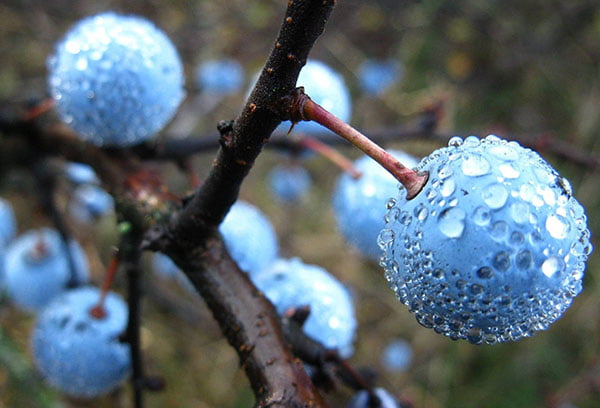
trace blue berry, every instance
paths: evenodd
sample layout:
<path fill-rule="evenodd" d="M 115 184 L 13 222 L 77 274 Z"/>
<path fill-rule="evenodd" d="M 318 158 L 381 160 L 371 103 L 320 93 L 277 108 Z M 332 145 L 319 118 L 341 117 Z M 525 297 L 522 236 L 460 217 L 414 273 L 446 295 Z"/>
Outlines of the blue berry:
<path fill-rule="evenodd" d="M 449 146 L 436 151 L 421 161 L 417 170 L 429 172 L 429 179 L 424 188 L 414 199 L 407 201 L 405 190 L 401 189 L 397 198 L 388 202 L 387 224 L 379 237 L 387 279 L 401 301 L 407 305 L 421 324 L 453 339 L 466 339 L 475 344 L 503 342 L 533 335 L 537 331 L 546 329 L 562 315 L 582 288 L 585 263 L 592 250 L 584 209 L 572 195 L 570 184 L 536 153 L 517 144 L 489 136 L 483 140 L 470 136 L 463 141 L 457 137 L 450 140 Z"/>
<path fill-rule="evenodd" d="M 114 209 L 114 201 L 111 195 L 97 185 L 89 184 L 84 184 L 77 187 L 74 191 L 70 201 L 68 211 L 71 216 L 83 223 L 90 223 L 105 215 L 111 213 Z"/>
<path fill-rule="evenodd" d="M 403 70 L 401 65 L 398 61 L 391 59 L 387 60 L 367 60 L 362 63 L 359 68 L 357 74 L 359 80 L 359 84 L 361 88 L 365 93 L 374 95 L 383 93 L 395 83 L 399 81 Z"/>
<path fill-rule="evenodd" d="M 237 201 L 231 208 L 219 228 L 226 246 L 232 257 L 241 269 L 252 276 L 259 272 L 276 259 L 278 252 L 278 243 L 273 226 L 267 218 L 259 209 L 244 201 Z"/>
<path fill-rule="evenodd" d="M 36 230 L 31 230 L 18 237 L 7 247 L 5 265 L 6 290 L 9 297 L 17 306 L 29 311 L 38 311 L 59 294 L 66 290 L 70 277 L 70 269 L 61 237 L 57 231 L 47 228 Z M 82 284 L 87 282 L 89 273 L 87 260 L 84 251 L 76 241 L 70 241 L 69 246 L 75 267 L 76 275 L 76 284 Z"/>
<path fill-rule="evenodd" d="M 147 20 L 134 16 L 124 16 L 108 12 L 80 20 L 57 45 L 53 56 L 48 59 L 50 93 L 55 100 L 58 111 L 63 120 L 85 139 L 97 145 L 120 147 L 133 145 L 146 140 L 161 130 L 174 114 L 184 96 L 182 64 L 175 48 L 166 35 Z"/>
<path fill-rule="evenodd" d="M 400 406 L 396 400 L 389 392 L 382 388 L 375 388 L 374 392 L 379 399 L 380 404 L 376 407 L 383 408 L 400 408 Z M 371 403 L 369 395 L 366 390 L 361 390 L 355 395 L 346 408 L 370 408 L 374 406 Z"/>
<path fill-rule="evenodd" d="M 244 71 L 242 67 L 236 60 L 230 59 L 222 59 L 220 60 L 210 60 L 200 63 L 196 70 L 196 77 L 199 88 L 205 91 L 216 94 L 233 94 L 240 90 L 244 79 Z"/>
<path fill-rule="evenodd" d="M 78 398 L 93 398 L 111 391 L 118 387 L 130 373 L 130 353 L 128 344 L 119 340 L 126 327 L 127 321 L 127 306 L 119 295 L 109 292 L 104 303 L 105 316 L 101 318 L 92 317 L 90 310 L 98 303 L 101 291 L 93 287 L 83 287 L 67 291 L 54 299 L 38 316 L 32 335 L 32 348 L 35 365 L 48 383 L 70 396 Z"/>
<path fill-rule="evenodd" d="M 65 174 L 68 180 L 74 184 L 96 184 L 100 182 L 95 172 L 89 165 L 81 163 L 73 162 L 65 163 Z"/>
<path fill-rule="evenodd" d="M 333 194 L 333 207 L 338 227 L 345 239 L 350 243 L 364 256 L 378 262 L 382 252 L 377 244 L 377 236 L 385 225 L 384 218 L 386 211 L 385 202 L 390 198 L 397 195 L 398 181 L 380 165 L 368 156 L 364 156 L 355 161 L 354 165 L 362 174 L 359 179 L 355 179 L 345 172 L 340 176 Z M 401 151 L 392 150 L 388 151 L 408 168 L 416 167 L 418 163 L 415 158 Z"/>
<path fill-rule="evenodd" d="M 412 359 L 412 347 L 408 342 L 402 339 L 396 339 L 387 345 L 384 350 L 382 356 L 382 364 L 390 371 L 399 373 L 400 372 L 404 372 L 410 364 Z"/>
<path fill-rule="evenodd" d="M 0 247 L 6 246 L 15 236 L 17 231 L 17 224 L 13 209 L 11 204 L 6 200 L 0 197 Z"/>
<path fill-rule="evenodd" d="M 273 304 L 279 313 L 284 313 L 287 309 L 310 305 L 310 314 L 303 327 L 307 335 L 323 344 L 327 348 L 338 349 L 341 355 L 347 358 L 353 354 L 353 342 L 357 324 L 352 299 L 347 289 L 336 279 L 324 269 L 318 266 L 305 264 L 297 258 L 287 259 L 278 259 L 255 277 L 255 284 Z"/>
<path fill-rule="evenodd" d="M 292 203 L 301 200 L 306 194 L 311 184 L 311 179 L 307 170 L 303 167 L 299 165 L 276 165 L 270 172 L 268 176 L 269 180 L 269 185 L 272 192 L 277 199 L 285 203 Z"/>
<path fill-rule="evenodd" d="M 305 88 L 306 94 L 310 96 L 312 100 L 345 122 L 349 122 L 351 114 L 351 99 L 350 94 L 342 76 L 327 65 L 322 62 L 310 59 L 302 69 L 298 78 L 297 85 Z M 303 121 L 296 124 L 294 128 L 294 132 L 310 134 L 319 134 L 325 132 L 332 133 L 322 126 L 315 122 Z M 290 122 L 284 122 L 278 127 L 279 131 L 283 133 L 288 131 L 290 126 Z"/>

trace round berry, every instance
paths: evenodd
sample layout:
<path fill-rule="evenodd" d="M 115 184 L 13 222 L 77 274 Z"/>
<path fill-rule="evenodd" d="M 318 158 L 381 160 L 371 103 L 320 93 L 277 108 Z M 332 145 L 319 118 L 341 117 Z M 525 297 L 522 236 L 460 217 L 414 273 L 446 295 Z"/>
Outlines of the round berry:
<path fill-rule="evenodd" d="M 11 240 L 15 237 L 17 229 L 17 224 L 13 209 L 11 204 L 6 200 L 0 197 L 0 247 L 6 246 Z"/>
<path fill-rule="evenodd" d="M 90 223 L 105 215 L 111 213 L 114 209 L 114 202 L 113 197 L 100 187 L 92 184 L 84 184 L 77 187 L 74 191 L 69 203 L 68 213 L 82 223 Z"/>
<path fill-rule="evenodd" d="M 412 348 L 409 342 L 402 339 L 396 339 L 387 345 L 384 350 L 382 356 L 382 363 L 385 368 L 392 372 L 400 373 L 405 371 L 411 363 L 412 357 Z"/>
<path fill-rule="evenodd" d="M 256 285 L 274 305 L 278 312 L 282 314 L 289 309 L 309 305 L 310 309 L 310 314 L 303 327 L 307 335 L 323 344 L 327 348 L 338 349 L 341 355 L 347 358 L 353 354 L 353 341 L 357 325 L 353 303 L 348 290 L 336 279 L 324 269 L 318 266 L 305 264 L 297 258 L 287 259 L 279 259 L 255 277 Z"/>
<path fill-rule="evenodd" d="M 252 276 L 259 272 L 276 259 L 278 252 L 278 243 L 273 226 L 265 215 L 256 207 L 244 201 L 238 200 L 231 208 L 219 227 L 225 244 L 232 257 L 241 269 Z"/>
<path fill-rule="evenodd" d="M 378 387 L 373 391 L 379 400 L 379 405 L 374 405 L 372 402 L 368 392 L 364 390 L 359 391 L 353 398 L 348 405 L 347 408 L 368 408 L 372 407 L 385 408 L 400 408 L 400 406 L 396 400 L 387 390 Z"/>
<path fill-rule="evenodd" d="M 570 184 L 536 153 L 519 145 L 491 136 L 481 140 L 471 135 L 463 141 L 457 137 L 450 140 L 449 146 L 436 151 L 421 161 L 417 170 L 429 173 L 429 179 L 423 189 L 414 199 L 406 200 L 406 192 L 402 188 L 396 199 L 389 201 L 386 227 L 379 236 L 387 279 L 401 301 L 407 305 L 421 324 L 454 339 L 466 339 L 473 343 L 494 343 L 520 339 L 545 329 L 561 316 L 581 289 L 586 260 L 592 249 L 584 209 L 573 196 Z"/>
<path fill-rule="evenodd" d="M 67 289 L 70 282 L 71 272 L 63 241 L 57 231 L 47 228 L 36 230 L 31 230 L 23 234 L 16 239 L 7 247 L 5 263 L 5 281 L 7 294 L 14 304 L 28 311 L 38 311 L 55 297 Z M 69 241 L 69 247 L 75 269 L 75 285 L 80 285 L 87 282 L 89 273 L 86 255 L 80 245 L 75 241 Z"/>
<path fill-rule="evenodd" d="M 198 65 L 196 72 L 196 77 L 199 88 L 204 91 L 216 94 L 233 94 L 240 90 L 244 79 L 244 71 L 242 67 L 236 60 L 230 59 L 223 59 L 219 60 L 211 60 L 205 61 Z"/>
<path fill-rule="evenodd" d="M 90 311 L 100 300 L 100 290 L 93 287 L 82 287 L 67 291 L 54 299 L 38 316 L 32 335 L 32 347 L 35 364 L 48 383 L 70 396 L 78 398 L 93 398 L 112 391 L 124 381 L 130 372 L 130 353 L 128 344 L 119 340 L 127 325 L 127 306 L 118 294 L 109 292 L 104 302 L 105 316 L 98 318 L 91 315 Z"/>
<path fill-rule="evenodd" d="M 386 211 L 385 203 L 388 199 L 397 195 L 399 182 L 380 165 L 368 156 L 364 156 L 355 161 L 354 166 L 361 174 L 360 178 L 354 179 L 349 173 L 343 173 L 339 178 L 333 194 L 333 208 L 338 227 L 345 239 L 364 256 L 378 262 L 382 251 L 377 244 L 377 236 L 385 225 L 384 218 Z M 402 151 L 394 150 L 388 152 L 406 166 L 410 168 L 417 167 L 418 160 Z"/>
<path fill-rule="evenodd" d="M 363 62 L 360 66 L 357 73 L 360 87 L 365 93 L 373 95 L 381 94 L 397 82 L 398 82 L 403 72 L 401 64 L 397 61 L 392 59 L 386 60 L 376 60 L 370 59 Z"/>
<path fill-rule="evenodd" d="M 302 199 L 306 194 L 311 185 L 311 179 L 307 170 L 299 165 L 291 164 L 289 165 L 278 165 L 273 168 L 268 175 L 270 188 L 275 197 L 280 201 L 286 203 L 293 203 Z"/>
<path fill-rule="evenodd" d="M 77 185 L 82 184 L 98 184 L 99 180 L 94 170 L 89 165 L 82 163 L 73 162 L 65 163 L 64 169 L 66 177 L 70 182 Z"/>
<path fill-rule="evenodd" d="M 349 91 L 342 76 L 327 65 L 322 62 L 314 60 L 309 60 L 300 72 L 297 82 L 297 86 L 303 86 L 307 95 L 315 102 L 340 119 L 345 122 L 349 122 L 351 114 L 351 99 Z M 325 132 L 333 135 L 333 133 L 317 123 L 310 121 L 301 121 L 295 125 L 294 132 L 310 134 L 319 134 Z M 284 133 L 288 132 L 290 126 L 290 122 L 284 122 L 278 128 L 280 132 Z"/>
<path fill-rule="evenodd" d="M 162 129 L 175 113 L 184 96 L 182 64 L 175 48 L 166 35 L 150 22 L 140 17 L 118 15 L 110 11 L 83 19 L 71 29 L 57 45 L 54 54 L 48 60 L 50 93 L 56 102 L 56 106 L 61 117 L 68 124 L 83 138 L 97 145 L 120 147 L 133 145 L 146 140 Z"/>

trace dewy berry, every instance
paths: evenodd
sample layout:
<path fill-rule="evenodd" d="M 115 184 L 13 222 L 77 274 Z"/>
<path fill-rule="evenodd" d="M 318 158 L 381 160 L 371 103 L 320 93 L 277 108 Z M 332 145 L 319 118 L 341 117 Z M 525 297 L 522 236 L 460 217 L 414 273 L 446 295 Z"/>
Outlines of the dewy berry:
<path fill-rule="evenodd" d="M 127 306 L 118 294 L 109 292 L 104 302 L 105 316 L 101 318 L 92 317 L 90 310 L 97 304 L 101 291 L 93 287 L 82 287 L 65 292 L 53 300 L 38 317 L 32 335 L 32 348 L 35 364 L 46 381 L 69 396 L 80 398 L 93 398 L 112 391 L 126 379 L 130 371 L 130 353 L 128 344 L 121 341 L 120 337 L 126 328 L 127 318 Z"/>
<path fill-rule="evenodd" d="M 379 405 L 374 405 L 372 402 L 368 392 L 364 390 L 359 391 L 352 399 L 346 408 L 369 408 L 373 407 L 384 408 L 400 408 L 400 406 L 394 397 L 386 390 L 382 388 L 375 388 L 374 393 L 378 397 L 379 401 Z"/>
<path fill-rule="evenodd" d="M 354 166 L 361 174 L 360 178 L 355 179 L 345 172 L 340 176 L 333 194 L 333 207 L 338 227 L 345 239 L 355 247 L 362 255 L 375 261 L 379 261 L 381 251 L 377 244 L 377 236 L 385 225 L 384 218 L 386 211 L 385 202 L 390 198 L 397 195 L 398 181 L 380 165 L 368 156 L 363 156 L 354 162 Z M 418 163 L 417 159 L 399 150 L 392 150 L 388 152 L 409 168 L 416 167 Z"/>
<path fill-rule="evenodd" d="M 402 65 L 395 59 L 381 60 L 370 59 L 363 62 L 358 69 L 357 75 L 358 77 L 360 87 L 365 93 L 373 95 L 382 94 L 395 83 L 398 82 L 403 72 Z"/>
<path fill-rule="evenodd" d="M 8 201 L 0 197 L 0 247 L 6 246 L 15 236 L 17 231 L 17 223 L 12 206 L 9 201 Z"/>
<path fill-rule="evenodd" d="M 219 227 L 225 244 L 232 257 L 241 269 L 252 276 L 259 272 L 275 260 L 278 254 L 278 241 L 273 226 L 266 216 L 256 207 L 244 201 L 238 200 L 231 208 Z"/>
<path fill-rule="evenodd" d="M 5 282 L 7 294 L 13 303 L 22 308 L 29 311 L 38 311 L 55 297 L 67 289 L 71 274 L 67 257 L 61 237 L 57 231 L 47 228 L 36 230 L 31 230 L 23 234 L 16 239 L 7 247 L 5 262 Z M 87 259 L 83 250 L 76 241 L 70 241 L 69 246 L 75 269 L 75 285 L 80 285 L 87 282 L 89 273 Z"/>
<path fill-rule="evenodd" d="M 273 304 L 279 313 L 284 313 L 287 309 L 310 305 L 310 314 L 303 327 L 306 334 L 329 348 L 337 349 L 345 359 L 353 354 L 353 342 L 357 325 L 352 299 L 347 289 L 336 279 L 324 269 L 318 266 L 305 264 L 298 258 L 279 259 L 255 277 L 256 286 L 263 291 L 265 295 Z"/>
<path fill-rule="evenodd" d="M 215 94 L 233 94 L 240 90 L 244 80 L 244 71 L 240 63 L 233 59 L 221 59 L 219 60 L 211 60 L 205 61 L 199 64 L 196 70 L 196 77 L 198 86 L 201 90 Z"/>
<path fill-rule="evenodd" d="M 417 170 L 429 172 L 429 179 L 421 192 L 412 200 L 405 200 L 405 190 L 401 189 L 398 197 L 388 203 L 387 225 L 378 238 L 385 255 L 382 261 L 388 281 L 400 300 L 408 306 L 421 324 L 454 339 L 466 339 L 473 343 L 494 343 L 520 339 L 545 329 L 561 316 L 581 290 L 585 263 L 592 250 L 584 209 L 572 195 L 570 184 L 536 153 L 517 144 L 489 136 L 483 140 L 470 136 L 463 141 L 457 137 L 450 140 L 449 146 L 436 151 L 421 161 Z"/>
<path fill-rule="evenodd" d="M 307 170 L 299 164 L 282 164 L 272 168 L 268 176 L 270 189 L 277 200 L 286 203 L 294 203 L 299 201 L 305 196 L 311 185 L 311 179 Z"/>
<path fill-rule="evenodd" d="M 61 118 L 85 139 L 97 145 L 119 147 L 137 144 L 151 137 L 161 130 L 174 114 L 184 96 L 182 64 L 175 48 L 166 35 L 150 22 L 140 17 L 118 15 L 110 11 L 83 19 L 71 29 L 57 45 L 54 53 L 48 61 L 50 91 Z"/>
<path fill-rule="evenodd" d="M 99 186 L 92 184 L 84 184 L 79 186 L 74 190 L 69 202 L 68 211 L 69 215 L 83 223 L 90 223 L 105 215 L 111 213 L 114 209 L 114 201 L 113 197 Z"/>

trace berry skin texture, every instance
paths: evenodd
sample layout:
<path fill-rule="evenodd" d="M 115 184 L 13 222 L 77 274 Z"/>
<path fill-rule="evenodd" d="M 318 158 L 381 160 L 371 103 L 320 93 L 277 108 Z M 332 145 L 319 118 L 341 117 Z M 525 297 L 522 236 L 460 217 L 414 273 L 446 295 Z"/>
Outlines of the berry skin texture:
<path fill-rule="evenodd" d="M 279 313 L 283 314 L 287 309 L 310 305 L 310 314 L 303 327 L 305 333 L 310 337 L 331 349 L 338 349 L 342 357 L 347 358 L 353 354 L 353 342 L 357 325 L 353 303 L 348 290 L 336 279 L 324 269 L 318 266 L 305 264 L 298 258 L 278 259 L 254 278 L 255 284 L 273 304 Z"/>
<path fill-rule="evenodd" d="M 421 161 L 417 170 L 429 172 L 429 179 L 423 190 L 408 202 L 402 189 L 396 199 L 388 202 L 387 225 L 378 238 L 385 255 L 382 260 L 388 282 L 399 298 L 415 315 L 419 323 L 453 339 L 466 339 L 474 344 L 514 341 L 546 329 L 561 316 L 581 290 L 585 263 L 592 250 L 584 209 L 573 196 L 569 183 L 535 152 L 492 135 L 482 140 L 473 135 L 463 140 L 458 137 L 452 138 L 447 147 L 438 150 Z"/>
<path fill-rule="evenodd" d="M 256 207 L 244 201 L 238 200 L 231 208 L 219 227 L 226 247 L 240 268 L 252 277 L 266 267 L 275 260 L 278 254 L 278 243 L 273 226 L 266 216 Z"/>
<path fill-rule="evenodd" d="M 338 227 L 344 238 L 365 257 L 378 262 L 381 256 L 381 250 L 377 244 L 377 237 L 385 225 L 384 218 L 386 211 L 385 203 L 388 199 L 397 195 L 398 181 L 380 165 L 368 156 L 363 156 L 354 162 L 354 167 L 363 174 L 359 179 L 354 179 L 347 173 L 343 173 L 339 178 L 333 193 L 333 208 Z M 417 159 L 399 150 L 389 150 L 391 154 L 407 167 L 411 168 L 416 167 L 418 163 Z"/>
<path fill-rule="evenodd" d="M 111 12 L 105 12 L 82 20 L 73 27 L 56 46 L 54 54 L 49 58 L 47 64 L 49 72 L 48 82 L 50 91 L 60 115 L 83 139 L 100 146 L 122 147 L 137 144 L 150 138 L 163 128 L 175 113 L 184 96 L 184 84 L 182 64 L 175 48 L 166 35 L 150 22 L 140 17 L 119 15 Z"/>
<path fill-rule="evenodd" d="M 126 328 L 127 318 L 127 306 L 119 295 L 109 292 L 104 303 L 106 316 L 99 319 L 91 316 L 90 311 L 97 303 L 100 296 L 100 290 L 93 287 L 83 287 L 65 292 L 53 300 L 38 316 L 33 332 L 31 341 L 35 365 L 48 383 L 72 397 L 89 399 L 112 391 L 128 377 L 130 370 L 130 353 L 128 344 L 120 341 L 119 337 Z"/>
<path fill-rule="evenodd" d="M 199 88 L 204 91 L 216 94 L 233 94 L 239 91 L 244 82 L 244 71 L 242 67 L 236 60 L 230 59 L 222 59 L 220 60 L 210 60 L 200 63 L 196 70 L 196 77 Z"/>
<path fill-rule="evenodd" d="M 6 200 L 0 197 L 0 247 L 6 246 L 15 236 L 17 231 L 17 224 L 13 209 L 11 204 Z"/>
<path fill-rule="evenodd" d="M 400 406 L 395 399 L 389 392 L 382 388 L 375 388 L 374 392 L 379 399 L 380 403 L 379 408 L 400 408 Z M 374 405 L 370 405 L 370 400 L 368 392 L 364 390 L 361 390 L 355 395 L 346 408 L 369 408 Z"/>
<path fill-rule="evenodd" d="M 271 191 L 277 200 L 284 203 L 295 203 L 301 200 L 307 193 L 311 185 L 311 179 L 307 170 L 301 165 L 277 165 L 271 170 L 268 176 L 269 180 L 269 184 Z"/>
<path fill-rule="evenodd" d="M 398 61 L 392 59 L 386 60 L 375 60 L 371 59 L 363 62 L 360 66 L 357 73 L 361 89 L 366 93 L 372 95 L 382 94 L 395 83 L 398 82 L 404 70 Z"/>
<path fill-rule="evenodd" d="M 70 276 L 69 264 L 67 259 L 62 241 L 58 232 L 48 228 L 43 228 L 38 230 L 31 230 L 18 237 L 7 247 L 5 262 L 5 282 L 7 294 L 13 303 L 22 309 L 32 312 L 39 311 L 55 297 L 67 289 Z M 76 285 L 87 283 L 89 274 L 87 259 L 83 250 L 77 242 L 71 240 L 69 244 L 76 272 Z"/>

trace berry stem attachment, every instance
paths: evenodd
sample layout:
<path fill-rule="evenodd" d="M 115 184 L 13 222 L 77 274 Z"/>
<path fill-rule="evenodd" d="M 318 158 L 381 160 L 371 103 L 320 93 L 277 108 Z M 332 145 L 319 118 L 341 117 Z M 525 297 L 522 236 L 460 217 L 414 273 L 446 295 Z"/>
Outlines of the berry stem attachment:
<path fill-rule="evenodd" d="M 301 145 L 306 148 L 316 152 L 322 155 L 341 169 L 351 175 L 355 179 L 360 178 L 361 172 L 356 169 L 351 161 L 337 150 L 330 146 L 316 139 L 307 136 L 303 136 L 300 142 Z"/>
<path fill-rule="evenodd" d="M 395 177 L 407 190 L 407 199 L 412 199 L 421 191 L 428 179 L 428 173 L 423 173 L 412 170 L 406 167 L 390 154 L 363 134 L 329 112 L 321 106 L 313 101 L 308 96 L 304 94 L 303 88 L 297 88 L 294 94 L 291 98 L 290 109 L 290 117 L 292 121 L 307 120 L 311 120 L 320 124 L 350 142 L 376 161 Z"/>
<path fill-rule="evenodd" d="M 90 315 L 97 319 L 103 319 L 106 315 L 106 310 L 104 304 L 106 297 L 112 285 L 114 278 L 119 267 L 120 261 L 117 251 L 113 256 L 107 268 L 105 276 L 102 285 L 100 297 L 97 304 L 90 310 Z"/>

